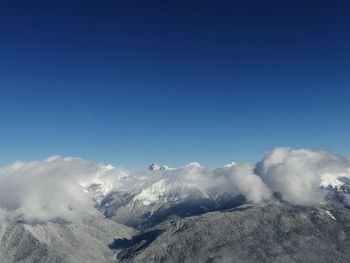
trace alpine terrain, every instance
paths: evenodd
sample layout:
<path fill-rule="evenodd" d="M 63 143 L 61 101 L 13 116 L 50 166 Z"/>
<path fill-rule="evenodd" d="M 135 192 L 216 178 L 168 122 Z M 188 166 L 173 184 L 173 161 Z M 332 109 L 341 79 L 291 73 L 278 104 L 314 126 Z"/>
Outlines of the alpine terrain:
<path fill-rule="evenodd" d="M 350 168 L 348 159 L 326 152 L 277 148 L 266 155 L 263 160 L 255 164 L 237 164 L 233 162 L 218 168 L 206 168 L 197 163 L 191 163 L 179 168 L 173 168 L 163 165 L 152 164 L 146 171 L 127 171 L 108 165 L 100 165 L 77 158 L 51 157 L 45 160 L 26 163 L 18 162 L 1 170 L 0 179 L 1 186 L 0 203 L 0 262 L 186 262 L 350 262 L 350 212 L 349 208 Z"/>

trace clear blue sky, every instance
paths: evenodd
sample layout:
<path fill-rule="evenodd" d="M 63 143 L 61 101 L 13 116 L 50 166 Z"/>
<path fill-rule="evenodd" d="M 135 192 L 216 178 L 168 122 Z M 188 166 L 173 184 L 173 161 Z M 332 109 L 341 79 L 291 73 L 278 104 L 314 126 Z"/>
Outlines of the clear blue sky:
<path fill-rule="evenodd" d="M 265 151 L 277 146 L 302 147 L 318 150 L 324 149 L 350 156 L 350 4 L 346 1 L 135 1 L 23 1 L 7 0 L 0 3 L 0 166 L 19 160 L 41 159 L 51 155 L 78 156 L 100 162 L 108 162 L 128 168 L 142 168 L 155 161 L 176 166 L 197 160 L 207 166 L 221 165 L 228 161 L 254 161 L 262 157 Z"/>

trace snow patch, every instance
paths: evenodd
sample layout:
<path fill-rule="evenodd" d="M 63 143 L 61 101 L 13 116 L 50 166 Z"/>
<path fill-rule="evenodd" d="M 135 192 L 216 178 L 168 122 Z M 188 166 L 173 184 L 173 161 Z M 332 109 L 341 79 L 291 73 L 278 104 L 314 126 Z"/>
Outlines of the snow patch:
<path fill-rule="evenodd" d="M 236 166 L 236 163 L 234 162 L 230 162 L 224 165 L 225 168 L 230 168 Z"/>
<path fill-rule="evenodd" d="M 327 215 L 329 215 L 333 220 L 337 220 L 336 219 L 330 211 L 326 210 Z"/>
<path fill-rule="evenodd" d="M 202 166 L 197 162 L 192 162 L 184 166 L 186 168 L 193 168 L 191 167 L 201 168 Z"/>
<path fill-rule="evenodd" d="M 335 174 L 327 173 L 322 175 L 321 176 L 321 180 L 320 187 L 325 188 L 329 187 L 337 189 L 339 189 L 345 184 L 337 179 L 340 177 L 344 177 L 344 174 Z"/>

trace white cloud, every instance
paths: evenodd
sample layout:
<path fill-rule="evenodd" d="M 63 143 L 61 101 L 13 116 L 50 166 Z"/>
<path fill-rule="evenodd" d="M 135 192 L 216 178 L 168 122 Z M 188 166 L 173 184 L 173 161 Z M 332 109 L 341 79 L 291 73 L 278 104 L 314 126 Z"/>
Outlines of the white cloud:
<path fill-rule="evenodd" d="M 75 216 L 79 211 L 86 210 L 92 207 L 91 199 L 83 190 L 79 183 L 82 178 L 88 176 L 97 172 L 99 168 L 93 163 L 76 158 L 64 158 L 56 157 L 45 160 L 26 163 L 22 162 L 17 162 L 10 166 L 0 171 L 0 207 L 13 215 L 21 217 L 27 220 L 49 220 L 57 218 L 67 219 L 68 220 Z"/>
<path fill-rule="evenodd" d="M 14 216 L 29 220 L 50 220 L 59 218 L 70 220 L 79 213 L 93 208 L 92 197 L 83 189 L 90 184 L 102 184 L 101 190 L 105 193 L 116 187 L 128 191 L 136 191 L 136 193 L 143 193 L 140 198 L 149 198 L 152 203 L 165 194 L 181 194 L 185 195 L 194 189 L 199 190 L 205 194 L 220 193 L 228 193 L 232 195 L 242 195 L 250 202 L 261 202 L 270 198 L 274 192 L 279 192 L 285 200 L 293 204 L 304 205 L 313 205 L 324 201 L 325 192 L 319 188 L 322 178 L 331 176 L 335 178 L 339 176 L 350 178 L 349 173 L 350 168 L 349 160 L 328 152 L 315 152 L 303 149 L 293 150 L 286 148 L 277 148 L 269 152 L 257 165 L 247 163 L 231 165 L 213 169 L 197 165 L 188 165 L 181 168 L 155 171 L 147 171 L 131 172 L 108 166 L 103 167 L 92 162 L 76 158 L 64 158 L 56 156 L 41 161 L 27 162 L 17 162 L 0 170 L 0 217 L 7 216 Z"/>
<path fill-rule="evenodd" d="M 258 164 L 256 171 L 267 185 L 272 191 L 281 193 L 284 199 L 294 204 L 307 205 L 317 204 L 324 201 L 326 192 L 320 189 L 321 180 L 323 175 L 330 174 L 335 176 L 340 175 L 349 174 L 349 163 L 348 159 L 339 156 L 325 151 L 316 152 L 303 149 L 295 150 L 287 148 L 276 148 L 266 155 L 264 159 Z"/>
<path fill-rule="evenodd" d="M 261 179 L 261 178 L 254 173 L 255 166 L 251 164 L 240 164 L 233 166 L 230 170 L 231 172 L 229 176 L 230 181 L 232 187 L 237 189 L 237 193 L 238 192 L 245 196 L 248 201 L 258 203 L 256 202 L 261 202 L 270 198 L 271 196 L 271 192 L 270 190 Z"/>

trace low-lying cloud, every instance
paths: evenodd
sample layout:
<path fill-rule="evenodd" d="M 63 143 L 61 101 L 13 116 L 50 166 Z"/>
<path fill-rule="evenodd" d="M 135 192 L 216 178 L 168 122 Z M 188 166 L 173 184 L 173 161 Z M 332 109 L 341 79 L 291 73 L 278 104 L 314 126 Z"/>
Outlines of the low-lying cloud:
<path fill-rule="evenodd" d="M 76 158 L 51 157 L 45 160 L 30 162 L 17 162 L 0 170 L 0 216 L 13 216 L 27 220 L 39 220 L 43 221 L 57 219 L 72 220 L 77 214 L 88 211 L 94 207 L 92 195 L 85 190 L 87 186 L 98 183 L 102 185 L 102 191 L 107 192 L 114 189 L 121 189 L 127 191 L 134 191 L 140 199 L 147 197 L 149 202 L 153 202 L 170 191 L 185 195 L 194 189 L 209 195 L 214 192 L 217 194 L 226 193 L 233 195 L 243 195 L 248 202 L 258 203 L 270 199 L 274 193 L 278 192 L 284 200 L 296 205 L 313 205 L 325 201 L 326 191 L 320 188 L 322 177 L 326 175 L 349 177 L 350 164 L 348 159 L 328 152 L 316 152 L 303 149 L 295 150 L 287 148 L 276 148 L 270 152 L 257 164 L 247 163 L 230 165 L 214 169 L 202 167 L 195 163 L 181 168 L 155 171 L 147 171 L 131 172 L 104 166 L 88 161 Z"/>
<path fill-rule="evenodd" d="M 276 148 L 266 155 L 264 159 L 257 164 L 256 172 L 273 192 L 281 193 L 284 199 L 294 204 L 305 205 L 313 205 L 324 201 L 326 195 L 326 191 L 320 189 L 321 180 L 323 175 L 341 176 L 342 175 L 348 176 L 350 164 L 348 159 L 339 156 L 326 151 L 316 152 L 303 149 L 295 150 L 287 148 Z"/>
<path fill-rule="evenodd" d="M 17 162 L 10 166 L 0 171 L 0 206 L 3 215 L 5 213 L 28 220 L 49 220 L 58 218 L 70 220 L 78 213 L 92 207 L 92 202 L 88 195 L 80 185 L 79 181 L 97 172 L 99 167 L 91 162 L 75 158 L 52 157 L 46 160 L 30 162 Z"/>
<path fill-rule="evenodd" d="M 271 196 L 271 191 L 261 178 L 254 173 L 255 166 L 251 164 L 243 164 L 239 165 L 234 165 L 230 170 L 229 182 L 230 180 L 232 187 L 236 188 L 238 193 L 242 194 L 247 200 L 247 201 L 256 203 L 261 202 L 270 198 Z"/>

